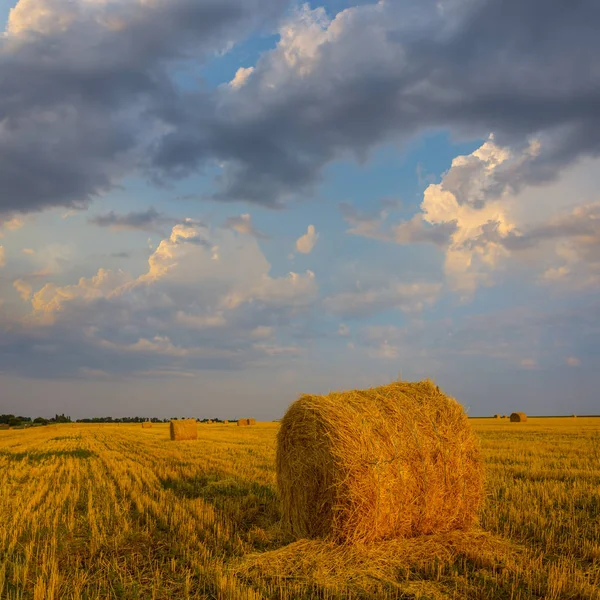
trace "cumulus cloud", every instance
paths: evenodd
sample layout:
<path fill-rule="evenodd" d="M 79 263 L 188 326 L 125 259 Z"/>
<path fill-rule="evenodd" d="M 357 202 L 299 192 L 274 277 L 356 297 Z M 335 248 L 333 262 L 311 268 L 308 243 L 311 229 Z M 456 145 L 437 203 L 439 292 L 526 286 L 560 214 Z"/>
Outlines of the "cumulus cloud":
<path fill-rule="evenodd" d="M 296 250 L 301 253 L 305 254 L 309 254 L 313 249 L 320 235 L 316 231 L 314 225 L 308 225 L 307 233 L 300 237 L 296 242 Z"/>
<path fill-rule="evenodd" d="M 238 232 L 239 233 L 253 236 L 259 239 L 269 239 L 269 236 L 257 230 L 253 225 L 250 214 L 243 214 L 235 217 L 230 217 L 225 221 L 224 226 Z"/>
<path fill-rule="evenodd" d="M 102 227 L 106 227 L 115 230 L 142 230 L 155 232 L 160 231 L 160 227 L 168 224 L 172 225 L 176 220 L 159 212 L 151 206 L 148 210 L 136 212 L 134 211 L 122 215 L 116 214 L 113 210 L 105 214 L 95 216 L 87 220 L 90 223 Z"/>
<path fill-rule="evenodd" d="M 325 309 L 330 312 L 345 317 L 363 317 L 392 309 L 398 309 L 406 313 L 418 313 L 426 307 L 434 304 L 438 297 L 442 287 L 440 283 L 417 282 L 419 283 L 391 283 L 383 287 L 364 290 L 361 289 L 334 294 L 324 299 L 323 304 Z"/>
<path fill-rule="evenodd" d="M 36 354 L 43 339 L 52 344 L 54 358 L 48 363 L 38 364 L 39 372 L 61 374 L 81 367 L 125 374 L 146 370 L 179 368 L 188 371 L 206 368 L 240 368 L 251 361 L 296 355 L 301 351 L 295 339 L 294 328 L 305 319 L 317 296 L 317 284 L 313 272 L 291 273 L 283 277 L 270 276 L 270 266 L 252 237 L 238 237 L 228 229 L 213 229 L 189 221 L 174 226 L 168 238 L 164 238 L 149 258 L 147 271 L 139 275 L 101 268 L 94 276 L 80 278 L 77 283 L 66 285 L 50 283 L 35 291 L 24 281 L 15 281 L 14 285 L 25 300 L 30 299 L 32 310 L 18 323 L 0 322 L 0 354 L 15 372 L 20 369 L 15 350 Z M 218 247 L 218 259 L 213 258 Z"/>
<path fill-rule="evenodd" d="M 597 52 L 600 8 L 596 0 L 581 0 L 575 7 L 560 0 L 515 0 L 378 2 L 351 7 L 330 18 L 322 8 L 296 10 L 281 24 L 279 42 L 253 65 L 239 71 L 231 83 L 212 90 L 182 88 L 173 76 L 173 65 L 194 66 L 208 54 L 228 48 L 237 39 L 280 14 L 287 4 L 284 0 L 192 0 L 71 3 L 66 0 L 21 0 L 11 13 L 6 33 L 0 41 L 0 78 L 4 84 L 0 101 L 0 179 L 2 212 L 26 212 L 57 205 L 78 207 L 113 188 L 120 178 L 142 167 L 152 180 L 165 181 L 217 165 L 219 172 L 211 199 L 278 206 L 309 193 L 321 180 L 324 167 L 337 159 L 367 159 L 371 150 L 388 141 L 401 142 L 426 129 L 445 127 L 476 138 L 495 130 L 500 143 L 518 153 L 523 140 L 535 135 L 544 149 L 516 174 L 507 169 L 498 173 L 496 185 L 518 187 L 554 178 L 562 168 L 584 154 L 598 154 L 600 147 L 599 121 L 600 73 L 593 59 Z M 491 186 L 489 198 L 498 192 Z"/>

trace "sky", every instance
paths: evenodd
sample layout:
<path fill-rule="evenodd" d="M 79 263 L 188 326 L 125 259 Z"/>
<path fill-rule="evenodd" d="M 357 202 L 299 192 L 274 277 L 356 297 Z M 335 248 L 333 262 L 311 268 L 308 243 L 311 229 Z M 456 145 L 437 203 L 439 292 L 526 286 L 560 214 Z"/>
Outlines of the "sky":
<path fill-rule="evenodd" d="M 0 411 L 37 416 L 174 416 L 279 418 L 298 394 L 383 385 L 395 379 L 432 379 L 476 416 L 522 410 L 530 414 L 600 413 L 600 67 L 600 4 L 595 0 L 409 0 L 293 2 L 286 0 L 19 0 L 0 0 L 0 381 Z"/>

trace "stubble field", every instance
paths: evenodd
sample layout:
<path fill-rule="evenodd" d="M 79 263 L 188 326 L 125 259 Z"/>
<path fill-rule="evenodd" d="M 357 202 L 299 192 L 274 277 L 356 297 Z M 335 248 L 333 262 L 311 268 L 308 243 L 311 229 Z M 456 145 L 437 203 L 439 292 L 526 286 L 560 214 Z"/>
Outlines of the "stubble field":
<path fill-rule="evenodd" d="M 600 418 L 555 418 L 516 423 L 488 418 L 470 421 L 481 440 L 485 458 L 487 498 L 480 516 L 480 531 L 382 543 L 369 547 L 337 547 L 325 542 L 287 540 L 278 528 L 279 510 L 274 471 L 276 422 L 241 428 L 231 424 L 198 425 L 198 441 L 170 442 L 167 424 L 144 429 L 139 425 L 58 425 L 25 430 L 0 431 L 0 598 L 7 600 L 249 598 L 365 598 L 600 599 Z"/>

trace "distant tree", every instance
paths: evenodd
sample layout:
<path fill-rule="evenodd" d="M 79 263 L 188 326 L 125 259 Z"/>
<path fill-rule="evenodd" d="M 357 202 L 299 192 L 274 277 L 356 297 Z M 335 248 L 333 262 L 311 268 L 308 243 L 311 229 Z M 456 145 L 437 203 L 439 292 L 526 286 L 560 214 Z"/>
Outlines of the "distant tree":
<path fill-rule="evenodd" d="M 14 427 L 22 425 L 22 422 L 17 418 L 13 416 L 9 419 L 8 424 L 9 426 Z"/>

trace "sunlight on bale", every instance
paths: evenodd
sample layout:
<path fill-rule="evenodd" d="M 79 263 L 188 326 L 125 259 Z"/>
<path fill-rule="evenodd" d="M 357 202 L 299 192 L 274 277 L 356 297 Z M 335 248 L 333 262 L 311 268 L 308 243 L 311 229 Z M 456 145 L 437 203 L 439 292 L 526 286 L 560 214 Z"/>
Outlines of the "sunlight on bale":
<path fill-rule="evenodd" d="M 181 441 L 184 440 L 196 440 L 198 436 L 197 431 L 196 419 L 186 419 L 184 420 L 174 420 L 170 422 L 170 436 L 171 440 Z"/>
<path fill-rule="evenodd" d="M 523 412 L 513 412 L 510 416 L 510 421 L 513 422 L 526 422 L 527 420 L 527 415 Z"/>
<path fill-rule="evenodd" d="M 304 395 L 292 404 L 282 420 L 277 442 L 276 472 L 281 504 L 283 528 L 298 538 L 321 538 L 358 543 L 467 529 L 474 523 L 483 497 L 483 466 L 478 442 L 461 405 L 443 393 L 430 380 L 416 383 L 402 382 L 362 391 L 335 392 L 325 396 Z"/>
<path fill-rule="evenodd" d="M 148 421 L 146 421 L 142 423 L 142 428 L 150 428 L 152 427 L 152 423 Z"/>

